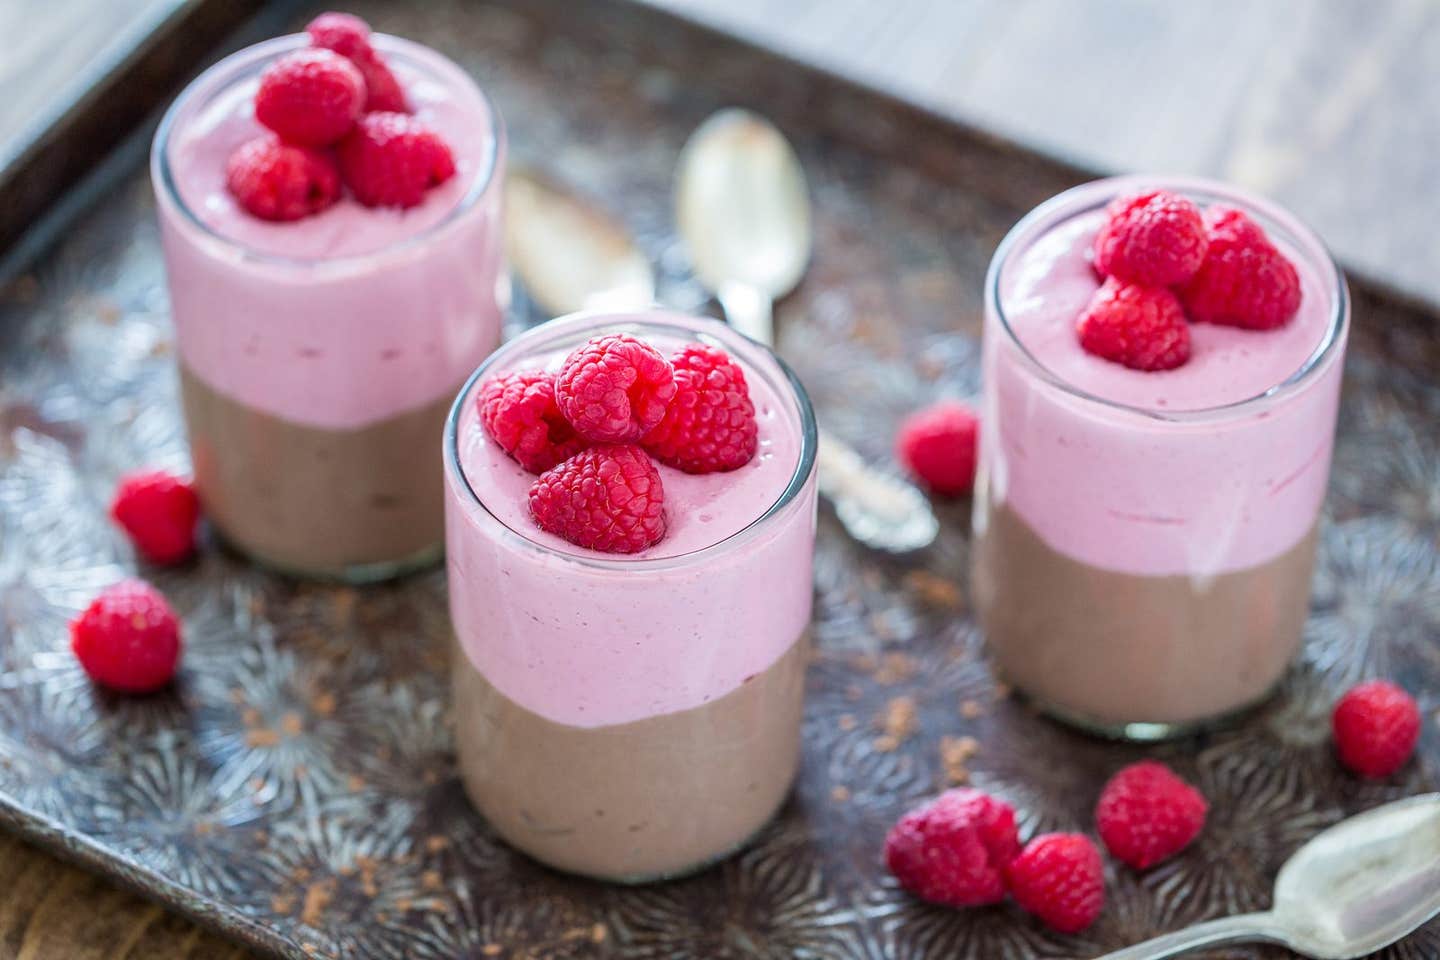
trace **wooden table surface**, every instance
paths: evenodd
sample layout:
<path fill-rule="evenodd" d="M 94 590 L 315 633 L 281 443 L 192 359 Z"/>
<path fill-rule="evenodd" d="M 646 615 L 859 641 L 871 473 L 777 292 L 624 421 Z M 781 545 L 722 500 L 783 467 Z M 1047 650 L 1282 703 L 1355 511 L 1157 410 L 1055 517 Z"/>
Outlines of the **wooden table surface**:
<path fill-rule="evenodd" d="M 1208 4 L 1159 3 L 1152 0 L 909 0 L 786 0 L 786 16 L 775 18 L 773 0 L 646 0 L 765 41 L 793 55 L 848 74 L 936 109 L 1105 168 L 1166 170 L 1218 176 L 1270 193 L 1313 222 L 1345 260 L 1411 291 L 1440 302 L 1440 233 L 1432 226 L 1440 213 L 1440 4 L 1421 0 L 1272 0 L 1216 0 Z M 0 836 L 0 960 L 243 958 L 242 951 L 153 906 L 8 837 Z M 169 12 L 179 0 L 0 0 L 0 82 L 9 102 L 0 115 L 0 163 L 63 91 L 76 66 L 111 51 L 125 30 Z"/>

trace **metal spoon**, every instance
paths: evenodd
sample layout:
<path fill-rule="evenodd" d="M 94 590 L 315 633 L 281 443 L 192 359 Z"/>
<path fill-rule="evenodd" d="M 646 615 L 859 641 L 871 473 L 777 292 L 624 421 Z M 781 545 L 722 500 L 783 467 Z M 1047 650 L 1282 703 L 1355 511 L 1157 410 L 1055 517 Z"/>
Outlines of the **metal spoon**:
<path fill-rule="evenodd" d="M 714 292 L 731 324 L 751 338 L 773 347 L 773 301 L 792 291 L 810 261 L 811 221 L 809 195 L 803 171 L 793 149 L 776 127 L 754 113 L 732 107 L 712 115 L 692 134 L 681 154 L 676 186 L 676 205 L 679 228 L 701 283 Z M 922 548 L 933 541 L 940 526 L 927 500 L 915 486 L 867 465 L 856 451 L 822 428 L 819 433 L 817 464 L 820 491 L 834 504 L 838 518 L 857 541 L 898 553 Z"/>
<path fill-rule="evenodd" d="M 1159 960 L 1200 948 L 1239 942 L 1277 943 L 1314 960 L 1354 960 L 1396 942 L 1440 913 L 1440 794 L 1428 794 L 1380 806 L 1328 828 L 1299 849 L 1284 865 L 1276 878 L 1272 910 L 1206 922 L 1105 956 L 1097 960 Z"/>
<path fill-rule="evenodd" d="M 506 249 L 509 260 L 530 296 L 550 315 L 559 316 L 587 309 L 622 309 L 648 307 L 655 299 L 655 282 L 650 262 L 634 243 L 626 227 L 589 202 L 535 171 L 520 168 L 509 171 L 506 182 Z"/>

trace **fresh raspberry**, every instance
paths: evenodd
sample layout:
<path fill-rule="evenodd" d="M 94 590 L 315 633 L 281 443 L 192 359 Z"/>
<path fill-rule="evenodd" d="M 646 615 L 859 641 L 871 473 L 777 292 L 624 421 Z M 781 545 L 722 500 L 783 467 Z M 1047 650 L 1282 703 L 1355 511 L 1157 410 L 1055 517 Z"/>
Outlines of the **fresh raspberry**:
<path fill-rule="evenodd" d="M 365 80 L 359 70 L 346 58 L 325 49 L 305 49 L 288 54 L 270 65 L 261 76 L 254 104 L 255 119 L 289 143 L 302 146 L 321 147 L 335 143 L 349 131 L 362 111 L 366 96 Z"/>
<path fill-rule="evenodd" d="M 1036 916 L 1050 928 L 1065 934 L 1079 933 L 1091 926 L 1101 913 L 1105 899 L 1102 857 L 1095 844 L 1083 834 L 1045 834 L 1032 840 L 1009 865 L 1008 878 L 1011 893 L 1020 907 Z"/>
<path fill-rule="evenodd" d="M 582 547 L 608 553 L 636 553 L 656 544 L 665 534 L 664 495 L 660 474 L 645 452 L 636 445 L 590 447 L 539 476 L 529 491 L 530 511 L 540 527 Z"/>
<path fill-rule="evenodd" d="M 1364 777 L 1381 778 L 1389 776 L 1404 766 L 1415 750 L 1421 731 L 1421 715 L 1416 701 L 1402 688 L 1390 682 L 1381 680 L 1359 684 L 1348 691 L 1336 705 L 1332 718 L 1333 735 L 1341 762 L 1350 770 Z"/>
<path fill-rule="evenodd" d="M 743 369 L 721 349 L 706 345 L 690 343 L 670 358 L 674 373 L 675 392 L 660 423 L 641 438 L 643 447 L 661 462 L 691 474 L 731 471 L 750 462 L 758 445 L 758 426 Z"/>
<path fill-rule="evenodd" d="M 548 372 L 512 372 L 490 380 L 482 387 L 478 402 L 484 429 L 496 443 L 527 470 L 537 474 L 549 470 L 588 446 L 561 413 L 554 397 L 554 376 Z"/>
<path fill-rule="evenodd" d="M 978 439 L 978 421 L 973 411 L 965 405 L 954 401 L 944 401 L 912 413 L 902 422 L 896 441 L 896 454 L 901 463 L 934 493 L 946 496 L 967 495 L 972 491 L 976 472 Z"/>
<path fill-rule="evenodd" d="M 402 88 L 379 53 L 373 47 L 370 40 L 370 27 L 363 19 L 347 13 L 327 12 L 316 17 L 306 28 L 313 46 L 333 51 L 350 60 L 362 74 L 366 88 L 365 111 L 408 112 L 408 106 Z"/>
<path fill-rule="evenodd" d="M 125 693 L 147 693 L 165 686 L 173 678 L 181 652 L 180 623 L 162 594 L 143 580 L 129 579 L 108 587 L 70 624 L 72 649 L 84 670 L 97 684 Z"/>
<path fill-rule="evenodd" d="M 195 551 L 196 529 L 200 514 L 200 503 L 191 483 L 163 470 L 129 472 L 121 478 L 110 504 L 110 515 L 125 531 L 140 554 L 151 563 L 163 565 L 176 564 L 189 558 Z"/>
<path fill-rule="evenodd" d="M 973 789 L 953 789 L 900 817 L 885 839 L 884 856 L 887 867 L 905 889 L 924 900 L 957 907 L 977 906 L 998 903 L 1006 897 L 1005 868 L 1020 850 L 1013 808 L 1004 802 Z"/>
<path fill-rule="evenodd" d="M 1213 207 L 1206 211 L 1204 219 L 1209 241 L 1205 258 L 1195 276 L 1178 290 L 1190 319 L 1257 330 L 1275 329 L 1284 325 L 1295 315 L 1301 300 L 1300 281 L 1295 267 L 1269 240 L 1262 228 L 1241 211 L 1223 207 Z"/>
<path fill-rule="evenodd" d="M 265 135 L 246 142 L 234 151 L 227 162 L 226 177 L 227 189 L 249 213 L 262 219 L 276 221 L 293 221 L 323 211 L 340 197 L 340 177 L 335 161 L 326 153 L 314 149 L 284 144 L 275 135 Z"/>
<path fill-rule="evenodd" d="M 677 390 L 674 370 L 669 361 L 651 346 L 627 334 L 609 334 L 594 338 L 571 353 L 566 359 L 556 379 L 556 398 L 563 413 L 583 436 L 594 442 L 627 443 L 636 441 L 660 424 Z"/>
<path fill-rule="evenodd" d="M 1189 280 L 1201 266 L 1207 247 L 1207 236 L 1200 212 L 1190 200 L 1166 191 L 1150 191 L 1116 199 L 1107 207 L 1107 218 L 1094 239 L 1094 264 L 1100 274 L 1142 286 L 1169 286 Z"/>
<path fill-rule="evenodd" d="M 1189 359 L 1191 348 L 1190 334 L 1180 302 L 1170 290 L 1162 287 L 1140 287 L 1112 278 L 1106 280 L 1077 319 L 1076 328 L 1082 348 L 1087 352 L 1136 370 L 1155 371 L 1172 369 L 1183 365 Z"/>
<path fill-rule="evenodd" d="M 1103 789 L 1095 811 L 1098 832 L 1110 853 L 1119 860 L 1137 869 L 1143 870 L 1169 859 L 1190 844 L 1202 830 L 1209 807 L 1203 795 L 1160 762 L 1146 761 L 1127 766 L 1114 775 Z"/>
<path fill-rule="evenodd" d="M 338 154 L 342 176 L 357 199 L 367 206 L 412 207 L 422 203 L 427 189 L 445 182 L 455 173 L 455 163 L 450 148 L 439 134 L 427 125 L 406 114 L 395 112 L 366 113 L 339 145 Z"/>

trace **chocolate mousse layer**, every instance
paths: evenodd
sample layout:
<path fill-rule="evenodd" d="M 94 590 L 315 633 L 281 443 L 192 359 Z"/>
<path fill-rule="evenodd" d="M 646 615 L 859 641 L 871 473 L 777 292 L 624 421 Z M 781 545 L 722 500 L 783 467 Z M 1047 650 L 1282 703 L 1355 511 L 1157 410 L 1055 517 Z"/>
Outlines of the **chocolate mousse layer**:
<path fill-rule="evenodd" d="M 265 564 L 296 574 L 363 580 L 385 577 L 439 558 L 443 539 L 443 468 L 440 448 L 444 422 L 458 385 L 427 406 L 355 430 L 329 430 L 300 425 L 248 407 L 217 393 L 181 365 L 181 385 L 197 486 L 209 519 L 228 542 Z"/>
<path fill-rule="evenodd" d="M 1130 724 L 1155 724 L 1181 728 L 1247 707 L 1264 698 L 1281 678 L 1299 648 L 1307 612 L 1317 537 L 1316 526 L 1292 548 L 1266 564 L 1202 579 L 1185 576 L 1139 576 L 1093 567 L 1051 549 L 1015 511 L 991 504 L 985 531 L 976 540 L 973 585 L 977 609 L 1000 672 L 1042 707 L 1073 722 L 1116 733 Z"/>
<path fill-rule="evenodd" d="M 488 683 L 456 644 L 453 676 L 459 764 L 469 796 L 496 831 L 513 846 L 558 869 L 605 879 L 635 882 L 674 876 L 705 865 L 741 846 L 771 818 L 785 798 L 797 771 L 808 642 L 804 635 L 778 661 L 725 696 L 701 706 L 623 724 L 586 728 L 555 723 L 513 702 Z"/>

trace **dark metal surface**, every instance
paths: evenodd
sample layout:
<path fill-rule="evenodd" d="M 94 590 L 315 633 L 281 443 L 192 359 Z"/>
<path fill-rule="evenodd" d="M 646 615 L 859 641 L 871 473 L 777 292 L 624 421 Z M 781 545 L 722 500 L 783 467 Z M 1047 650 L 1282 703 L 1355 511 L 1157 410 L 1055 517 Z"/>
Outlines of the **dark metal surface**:
<path fill-rule="evenodd" d="M 1265 906 L 1273 872 L 1296 845 L 1349 812 L 1440 785 L 1440 388 L 1440 329 L 1432 312 L 1359 284 L 1341 432 L 1305 655 L 1276 701 L 1233 729 L 1160 749 L 1108 745 L 1053 726 L 996 687 L 966 608 L 967 502 L 942 506 L 943 536 L 925 554 L 899 561 L 861 551 L 823 514 L 817 559 L 816 660 L 811 670 L 802 780 L 782 816 L 752 850 L 691 880 L 633 890 L 555 876 L 502 847 L 464 803 L 452 766 L 444 667 L 448 641 L 442 573 L 366 590 L 299 585 L 263 573 L 211 547 L 192 568 L 147 572 L 182 612 L 190 647 L 174 692 L 136 701 L 96 693 L 67 654 L 66 622 L 96 590 L 136 567 L 129 548 L 103 517 L 118 472 L 144 462 L 186 467 L 150 185 L 139 170 L 0 302 L 0 822 L 254 944 L 287 956 L 727 958 L 1085 957 L 1204 917 Z M 886 457 L 896 418 L 929 398 L 975 393 L 982 271 L 1001 234 L 1029 206 L 1077 180 L 1078 172 L 648 11 L 618 3 L 505 0 L 482 7 L 456 1 L 358 7 L 379 28 L 436 46 L 473 71 L 507 117 L 515 156 L 579 186 L 623 217 L 661 267 L 661 300 L 683 309 L 707 308 L 670 227 L 669 179 L 684 136 L 715 107 L 736 102 L 764 109 L 795 141 L 816 193 L 817 259 L 802 288 L 777 311 L 780 348 L 810 387 L 823 421 L 876 459 Z M 964 913 L 916 905 L 887 879 L 877 857 L 886 827 L 901 810 L 962 777 L 1017 804 L 1025 830 L 1090 829 L 1089 810 L 1107 773 L 1141 756 L 1159 756 L 1202 785 L 1215 812 L 1199 844 L 1148 875 L 1111 867 L 1109 909 L 1094 930 L 1076 938 L 1051 935 L 1010 907 Z M 1391 781 L 1365 785 L 1339 771 L 1328 746 L 1328 706 L 1349 681 L 1383 673 L 1419 692 L 1427 720 L 1421 758 Z M 1410 960 L 1440 956 L 1440 926 L 1433 925 L 1381 957 Z M 1235 949 L 1227 957 L 1281 957 L 1277 951 Z"/>

